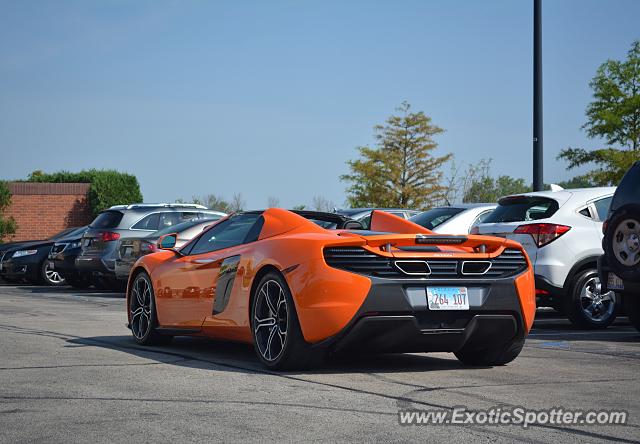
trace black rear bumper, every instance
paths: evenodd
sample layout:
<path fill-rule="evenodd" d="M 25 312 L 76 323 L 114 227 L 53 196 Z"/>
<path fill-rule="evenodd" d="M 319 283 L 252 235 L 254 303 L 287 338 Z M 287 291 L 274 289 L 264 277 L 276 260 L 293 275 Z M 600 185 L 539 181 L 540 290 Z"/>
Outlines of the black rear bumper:
<path fill-rule="evenodd" d="M 351 323 L 337 335 L 317 345 L 323 347 L 328 347 L 337 352 L 455 352 L 465 346 L 480 349 L 503 345 L 518 337 L 525 337 L 523 319 L 519 299 L 513 278 L 493 280 L 440 281 L 431 283 L 424 280 L 406 281 L 372 278 L 372 286 L 364 303 Z M 426 289 L 427 285 L 444 286 L 467 286 L 470 306 L 468 310 L 432 311 L 426 305 Z"/>
<path fill-rule="evenodd" d="M 602 287 L 602 291 L 605 292 L 609 291 L 608 284 L 608 272 L 614 272 L 608 264 L 606 257 L 603 255 L 598 258 L 598 272 Z M 613 290 L 627 295 L 632 295 L 640 298 L 640 282 L 631 281 L 627 279 L 623 279 L 624 290 Z"/>

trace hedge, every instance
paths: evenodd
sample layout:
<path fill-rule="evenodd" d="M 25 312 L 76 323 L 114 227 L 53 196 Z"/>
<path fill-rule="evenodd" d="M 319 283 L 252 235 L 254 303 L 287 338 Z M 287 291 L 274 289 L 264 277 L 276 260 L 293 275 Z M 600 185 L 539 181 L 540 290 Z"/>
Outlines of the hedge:
<path fill-rule="evenodd" d="M 138 203 L 143 202 L 143 197 L 141 193 L 137 178 L 133 175 L 119 172 L 115 170 L 103 170 L 91 169 L 74 173 L 66 171 L 62 171 L 54 173 L 44 173 L 40 171 L 35 171 L 30 174 L 27 180 L 29 182 L 64 183 L 89 183 L 90 185 L 88 197 L 91 210 L 94 217 L 101 211 L 114 205 Z"/>

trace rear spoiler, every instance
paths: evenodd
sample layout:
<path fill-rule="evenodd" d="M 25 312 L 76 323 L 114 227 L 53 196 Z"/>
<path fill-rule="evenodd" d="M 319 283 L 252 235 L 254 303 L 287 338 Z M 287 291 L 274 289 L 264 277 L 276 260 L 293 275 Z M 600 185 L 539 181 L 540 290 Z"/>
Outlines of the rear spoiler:
<path fill-rule="evenodd" d="M 373 231 L 386 232 L 402 234 L 433 234 L 432 231 L 415 223 L 398 216 L 379 210 L 372 210 L 370 229 Z"/>

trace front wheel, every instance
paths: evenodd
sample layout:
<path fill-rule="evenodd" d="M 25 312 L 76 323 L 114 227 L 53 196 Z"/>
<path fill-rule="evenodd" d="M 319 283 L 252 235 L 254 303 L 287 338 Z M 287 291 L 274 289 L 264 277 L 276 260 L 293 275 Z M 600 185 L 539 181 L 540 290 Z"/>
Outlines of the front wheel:
<path fill-rule="evenodd" d="M 600 329 L 605 328 L 612 324 L 616 318 L 619 305 L 616 293 L 611 291 L 602 294 L 601 287 L 601 283 L 596 269 L 589 269 L 580 273 L 574 278 L 573 283 L 564 301 L 565 307 L 565 312 L 572 323 L 580 328 L 591 329 Z"/>
<path fill-rule="evenodd" d="M 154 291 L 148 274 L 144 272 L 140 272 L 136 277 L 129 290 L 129 322 L 132 333 L 136 342 L 142 345 L 158 345 L 170 343 L 172 337 L 158 333 L 157 329 L 158 325 Z"/>
<path fill-rule="evenodd" d="M 457 358 L 465 365 L 478 366 L 499 366 L 504 365 L 514 360 L 520 353 L 524 346 L 525 338 L 516 338 L 506 344 L 496 347 L 491 347 L 480 349 L 465 349 L 464 347 L 460 350 L 454 353 Z"/>
<path fill-rule="evenodd" d="M 53 268 L 48 260 L 45 260 L 42 264 L 40 270 L 40 280 L 45 284 L 51 286 L 61 286 L 66 284 L 66 280 Z"/>
<path fill-rule="evenodd" d="M 259 359 L 266 367 L 276 370 L 283 370 L 304 369 L 318 364 L 323 359 L 323 351 L 314 349 L 304 340 L 291 293 L 285 280 L 279 273 L 269 271 L 259 282 L 252 298 L 251 311 L 251 326 L 255 351 Z"/>

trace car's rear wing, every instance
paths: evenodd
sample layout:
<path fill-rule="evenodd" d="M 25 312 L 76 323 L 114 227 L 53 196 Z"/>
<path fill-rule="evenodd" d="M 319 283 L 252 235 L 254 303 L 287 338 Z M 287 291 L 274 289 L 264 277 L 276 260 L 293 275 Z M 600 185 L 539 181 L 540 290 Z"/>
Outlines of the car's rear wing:
<path fill-rule="evenodd" d="M 419 233 L 428 234 L 432 234 L 432 231 L 415 223 L 398 216 L 379 210 L 374 210 L 371 215 L 370 230 L 375 231 L 405 234 L 414 234 Z"/>

